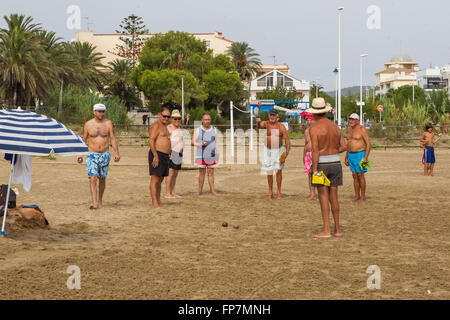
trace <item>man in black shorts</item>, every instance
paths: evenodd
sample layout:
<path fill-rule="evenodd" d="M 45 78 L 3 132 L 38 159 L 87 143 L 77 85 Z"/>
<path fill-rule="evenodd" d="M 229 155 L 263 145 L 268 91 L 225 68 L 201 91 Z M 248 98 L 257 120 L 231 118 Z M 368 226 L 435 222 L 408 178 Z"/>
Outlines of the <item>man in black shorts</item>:
<path fill-rule="evenodd" d="M 150 186 L 150 191 L 153 207 L 161 207 L 166 206 L 160 202 L 161 184 L 163 180 L 169 173 L 169 169 L 171 146 L 169 131 L 166 126 L 170 117 L 170 111 L 167 107 L 163 107 L 158 115 L 159 115 L 159 119 L 150 126 L 149 131 L 149 144 L 150 148 L 148 157 L 149 165 L 149 172 L 151 177 Z"/>
<path fill-rule="evenodd" d="M 340 162 L 339 153 L 346 151 L 346 144 L 343 136 L 338 126 L 327 119 L 326 114 L 332 107 L 327 107 L 323 98 L 315 98 L 310 109 L 306 110 L 314 115 L 315 122 L 310 129 L 310 134 L 312 146 L 312 163 L 311 170 L 313 175 L 318 175 L 322 171 L 325 176 L 330 180 L 330 186 L 326 186 L 322 184 L 311 184 L 315 187 L 317 187 L 324 226 L 323 232 L 314 235 L 315 238 L 327 238 L 331 237 L 329 216 L 329 211 L 330 203 L 335 225 L 334 235 L 338 237 L 342 235 L 339 225 L 339 217 L 338 186 L 342 185 L 342 167 Z"/>

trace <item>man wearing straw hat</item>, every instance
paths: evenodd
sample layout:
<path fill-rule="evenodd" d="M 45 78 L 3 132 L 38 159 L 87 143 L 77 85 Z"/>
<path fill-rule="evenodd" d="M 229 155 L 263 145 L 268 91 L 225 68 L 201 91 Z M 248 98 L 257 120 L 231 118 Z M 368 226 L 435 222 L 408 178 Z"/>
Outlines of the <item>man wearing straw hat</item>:
<path fill-rule="evenodd" d="M 83 139 L 89 148 L 89 153 L 86 157 L 86 165 L 90 182 L 90 187 L 92 199 L 92 204 L 89 209 L 101 209 L 103 206 L 102 201 L 103 195 L 106 185 L 106 179 L 111 156 L 109 150 L 109 145 L 111 144 L 114 150 L 114 161 L 119 161 L 120 159 L 119 151 L 117 141 L 114 135 L 112 122 L 105 118 L 106 106 L 102 104 L 95 104 L 93 107 L 94 118 L 85 123 L 83 131 Z M 77 162 L 82 163 L 82 157 L 80 155 Z M 97 180 L 99 180 L 98 197 L 97 196 Z"/>
<path fill-rule="evenodd" d="M 334 235 L 338 237 L 342 235 L 339 225 L 339 215 L 338 186 L 342 185 L 342 167 L 340 161 L 339 153 L 346 151 L 346 145 L 343 135 L 338 126 L 327 119 L 326 114 L 328 111 L 332 110 L 332 106 L 327 106 L 323 98 L 319 97 L 314 99 L 310 108 L 305 111 L 313 114 L 315 122 L 310 128 L 310 132 L 312 147 L 312 185 L 317 188 L 324 226 L 323 232 L 314 235 L 313 238 L 331 238 L 329 214 L 329 210 L 330 204 L 335 224 Z M 315 178 L 325 178 L 322 180 L 330 183 L 327 185 L 315 182 Z"/>

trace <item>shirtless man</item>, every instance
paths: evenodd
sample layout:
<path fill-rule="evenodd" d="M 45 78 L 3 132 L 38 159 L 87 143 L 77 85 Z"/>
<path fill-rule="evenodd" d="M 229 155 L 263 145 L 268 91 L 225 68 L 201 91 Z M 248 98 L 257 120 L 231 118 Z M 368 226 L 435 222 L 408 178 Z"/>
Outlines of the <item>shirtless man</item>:
<path fill-rule="evenodd" d="M 111 144 L 114 150 L 114 161 L 118 162 L 120 159 L 119 151 L 117 141 L 114 135 L 112 122 L 104 117 L 105 116 L 106 108 L 104 104 L 95 104 L 93 107 L 94 118 L 85 123 L 83 131 L 83 140 L 88 145 L 89 153 L 86 158 L 86 164 L 88 175 L 90 182 L 90 187 L 92 199 L 92 204 L 89 209 L 101 209 L 103 206 L 102 202 L 104 192 L 106 185 L 106 179 L 111 156 L 109 150 L 109 145 Z M 82 163 L 83 156 L 78 156 L 78 162 Z M 99 181 L 98 196 L 97 195 L 97 180 Z"/>
<path fill-rule="evenodd" d="M 171 148 L 170 135 L 167 128 L 167 124 L 171 115 L 170 110 L 166 107 L 162 107 L 159 114 L 159 119 L 150 126 L 149 131 L 149 143 L 150 149 L 148 154 L 149 172 L 151 177 L 150 188 L 150 192 L 152 200 L 152 205 L 155 207 L 161 207 L 166 206 L 160 202 L 161 186 L 163 179 L 169 175 L 169 168 Z"/>
<path fill-rule="evenodd" d="M 310 113 L 306 113 L 306 115 L 305 116 L 308 128 L 305 131 L 305 144 L 303 154 L 303 158 L 304 170 L 305 174 L 307 174 L 309 188 L 310 190 L 310 194 L 308 198 L 306 199 L 310 200 L 314 200 L 315 198 L 315 186 L 314 188 L 311 184 L 312 172 L 311 173 L 312 157 L 311 153 L 312 149 L 312 146 L 310 134 L 310 128 L 312 125 L 314 121 L 314 116 Z"/>
<path fill-rule="evenodd" d="M 312 146 L 312 171 L 314 176 L 322 171 L 326 177 L 330 180 L 330 186 L 325 186 L 322 184 L 311 184 L 317 188 L 324 226 L 324 231 L 312 237 L 319 238 L 327 238 L 331 237 L 329 216 L 329 207 L 330 203 L 335 225 L 334 235 L 338 237 L 342 235 L 339 225 L 339 215 L 338 186 L 342 185 L 342 167 L 340 162 L 339 153 L 346 151 L 346 146 L 344 138 L 338 126 L 327 119 L 326 113 L 332 109 L 331 106 L 326 106 L 323 98 L 315 98 L 312 103 L 311 107 L 307 111 L 314 115 L 315 124 L 311 126 L 310 131 Z"/>
<path fill-rule="evenodd" d="M 424 176 L 434 176 L 433 171 L 435 163 L 435 159 L 434 144 L 441 139 L 442 133 L 436 138 L 433 132 L 433 126 L 430 122 L 425 125 L 425 130 L 422 135 L 420 139 L 420 143 L 424 146 L 424 152 L 422 158 L 422 162 L 424 165 Z"/>
<path fill-rule="evenodd" d="M 359 116 L 354 112 L 349 118 L 349 122 L 350 126 L 347 132 L 347 151 L 345 159 L 345 165 L 350 167 L 353 176 L 355 196 L 352 201 L 364 202 L 366 200 L 365 196 L 366 188 L 365 174 L 368 170 L 365 168 L 360 168 L 360 162 L 367 163 L 371 147 L 369 136 L 367 131 L 363 126 L 359 124 Z"/>
<path fill-rule="evenodd" d="M 273 199 L 273 174 L 276 174 L 277 186 L 277 199 L 281 199 L 282 170 L 286 166 L 282 160 L 280 164 L 280 159 L 284 153 L 284 161 L 290 152 L 290 141 L 287 132 L 286 127 L 282 124 L 278 122 L 278 111 L 272 108 L 269 112 L 269 120 L 262 122 L 260 118 L 256 118 L 257 126 L 258 129 L 262 128 L 267 129 L 267 133 L 264 147 L 262 164 L 261 173 L 267 176 L 269 191 L 268 199 Z M 283 138 L 286 143 L 286 149 L 283 145 Z"/>

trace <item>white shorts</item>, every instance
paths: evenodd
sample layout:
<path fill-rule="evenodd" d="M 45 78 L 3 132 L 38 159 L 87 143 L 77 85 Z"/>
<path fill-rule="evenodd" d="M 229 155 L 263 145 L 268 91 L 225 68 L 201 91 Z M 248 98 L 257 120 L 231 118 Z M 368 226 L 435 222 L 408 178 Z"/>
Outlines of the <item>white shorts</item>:
<path fill-rule="evenodd" d="M 279 148 L 276 148 L 270 149 L 265 146 L 264 145 L 262 164 L 261 170 L 261 174 L 266 175 L 271 175 L 276 174 L 276 171 L 284 169 L 285 165 L 286 164 L 284 164 L 280 166 L 280 159 L 281 155 L 285 152 L 285 147 L 283 146 Z"/>

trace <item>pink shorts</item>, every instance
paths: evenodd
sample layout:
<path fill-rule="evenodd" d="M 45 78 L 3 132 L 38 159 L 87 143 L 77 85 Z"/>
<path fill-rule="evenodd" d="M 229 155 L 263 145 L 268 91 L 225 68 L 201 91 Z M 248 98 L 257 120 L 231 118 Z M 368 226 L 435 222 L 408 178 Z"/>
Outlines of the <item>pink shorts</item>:
<path fill-rule="evenodd" d="M 311 152 L 308 152 L 305 154 L 304 163 L 305 168 L 304 169 L 306 174 L 310 174 L 312 162 L 312 157 Z"/>

